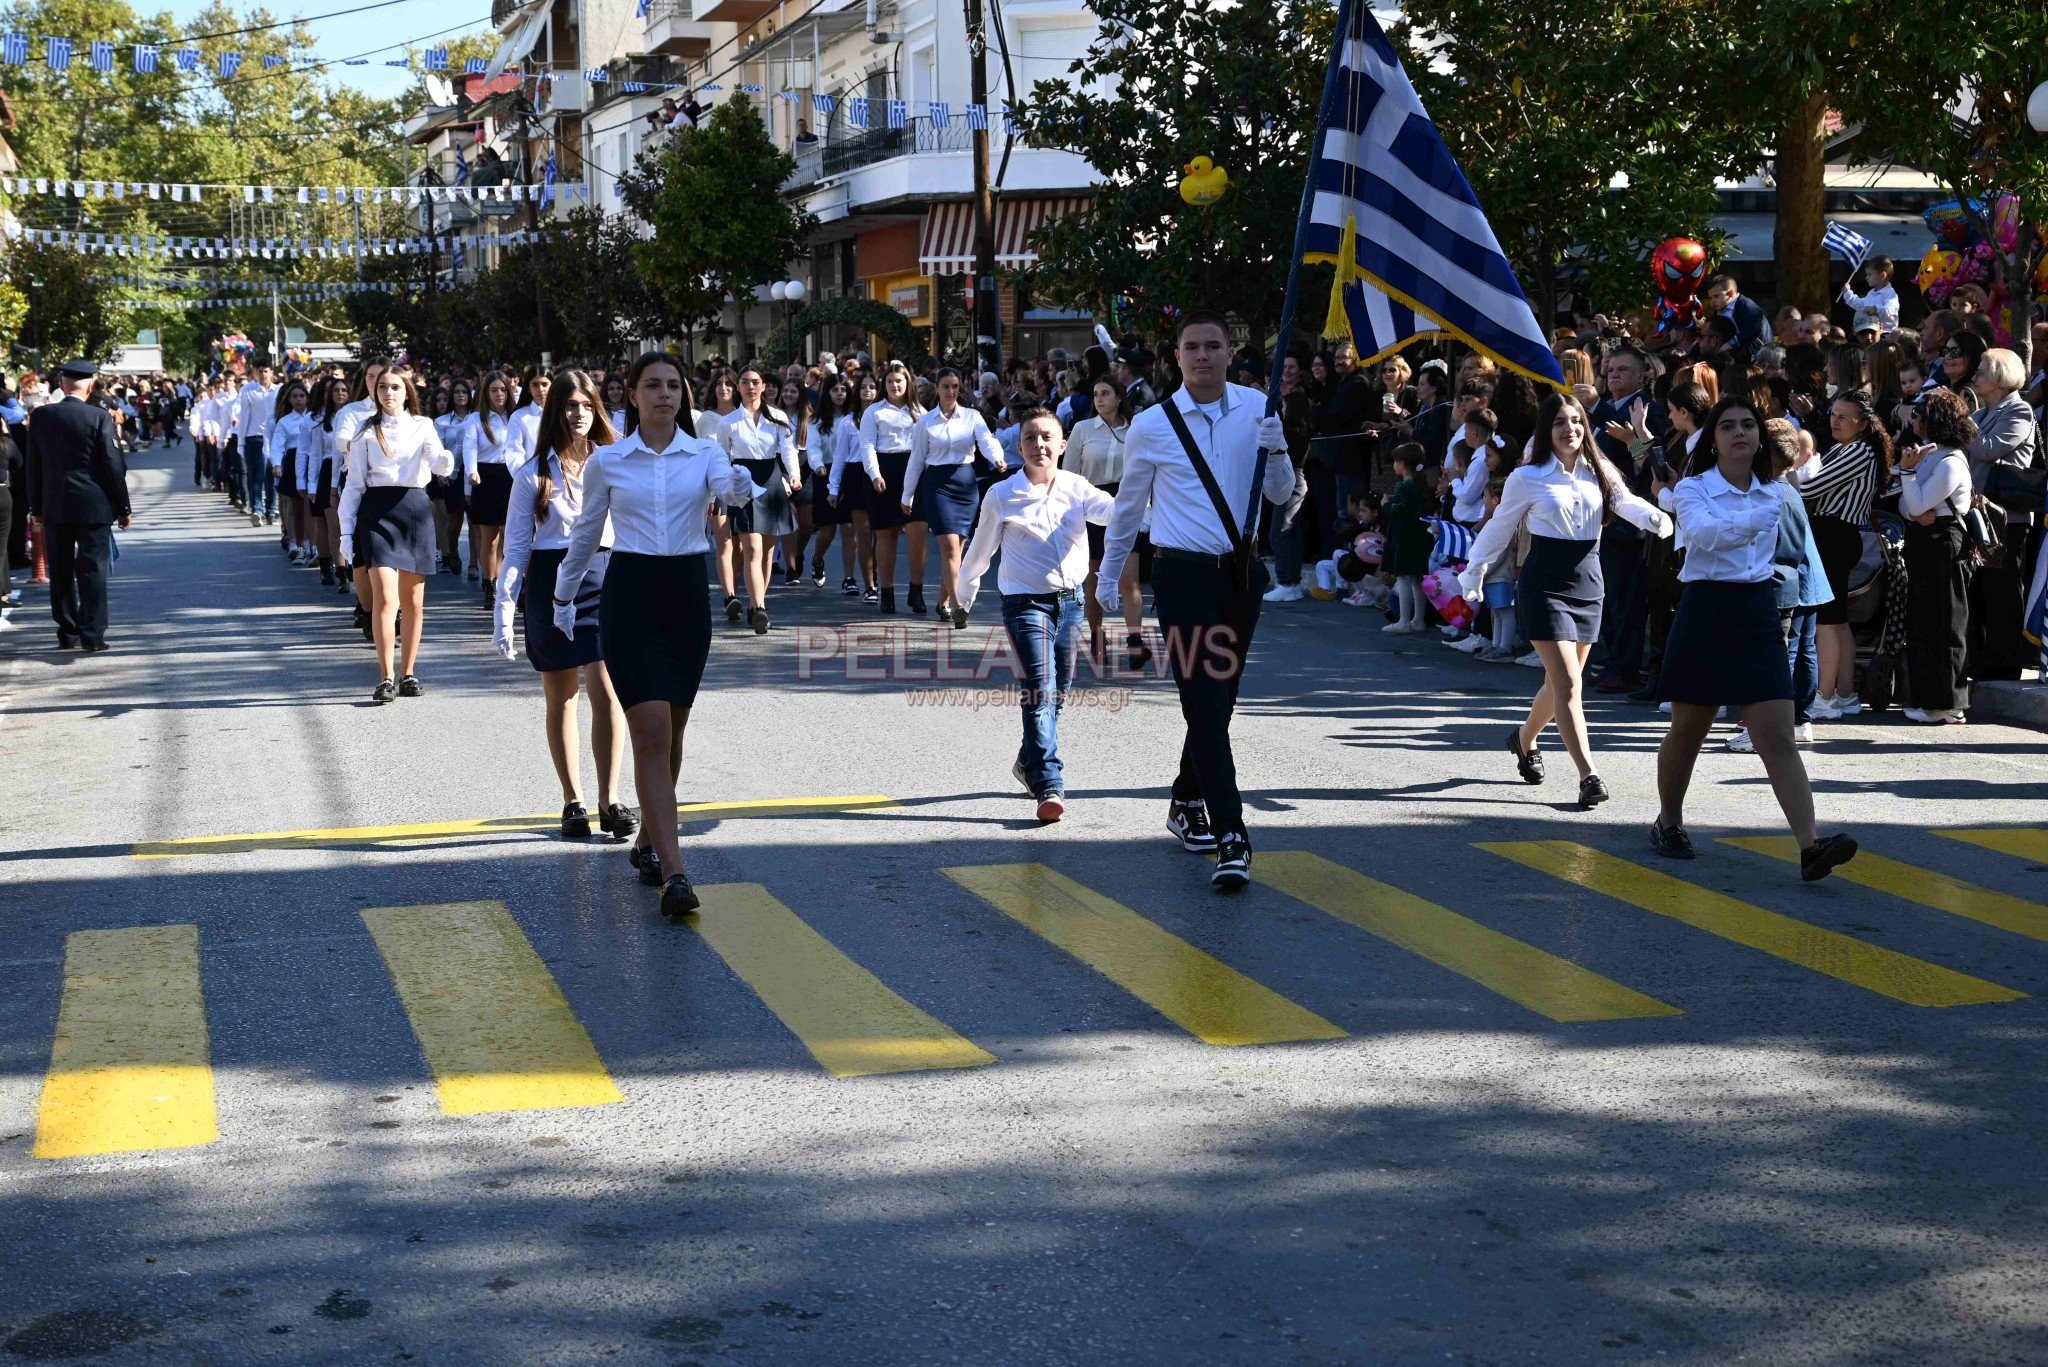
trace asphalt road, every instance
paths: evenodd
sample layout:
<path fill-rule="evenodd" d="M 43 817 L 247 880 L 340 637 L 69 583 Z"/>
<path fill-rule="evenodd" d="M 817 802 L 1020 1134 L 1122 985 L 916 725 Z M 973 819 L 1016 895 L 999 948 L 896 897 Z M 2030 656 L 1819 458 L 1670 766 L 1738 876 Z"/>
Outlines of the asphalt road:
<path fill-rule="evenodd" d="M 1670 866 L 1647 850 L 1656 715 L 1603 700 L 1593 725 L 1614 802 L 1583 815 L 1553 740 L 1551 782 L 1525 788 L 1499 744 L 1538 675 L 1470 661 L 1331 603 L 1268 610 L 1235 731 L 1256 846 L 1254 890 L 1224 901 L 1161 827 L 1179 724 L 1170 684 L 1106 679 L 1065 721 L 1071 814 L 1042 830 L 1007 775 L 1018 726 L 1008 707 L 917 693 L 934 631 L 906 616 L 891 679 L 814 656 L 863 615 L 832 589 L 775 590 L 773 634 L 720 633 L 684 763 L 685 859 L 708 904 L 697 926 L 663 924 L 618 847 L 561 842 L 534 675 L 492 654 L 481 596 L 447 578 L 432 584 L 422 700 L 368 706 L 375 670 L 339 599 L 189 480 L 186 450 L 136 460 L 137 526 L 122 537 L 109 653 L 58 653 L 35 590 L 0 654 L 0 1349 L 27 1360 L 833 1363 L 2048 1362 L 2042 1043 L 2048 1036 L 2048 737 L 1988 724 L 1930 733 L 1881 719 L 1828 725 L 1810 758 L 1824 829 L 1853 829 L 1868 852 L 1847 877 L 1802 886 L 1788 864 L 1721 839 L 1784 834 L 1756 760 L 1714 751 L 1702 763 L 1688 820 L 1704 857 Z M 945 641 L 957 671 L 987 640 L 983 618 Z"/>

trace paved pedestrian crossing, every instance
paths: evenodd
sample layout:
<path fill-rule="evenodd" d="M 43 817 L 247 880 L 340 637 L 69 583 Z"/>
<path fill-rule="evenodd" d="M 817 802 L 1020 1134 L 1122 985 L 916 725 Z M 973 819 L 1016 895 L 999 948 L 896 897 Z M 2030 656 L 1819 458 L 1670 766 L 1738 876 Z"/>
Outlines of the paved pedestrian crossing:
<path fill-rule="evenodd" d="M 549 910 L 480 900 L 366 908 L 360 914 L 444 1115 L 631 1105 L 571 1000 L 527 935 L 519 917 L 545 917 Z M 52 1159 L 197 1147 L 221 1137 L 201 968 L 208 947 L 194 924 L 77 931 L 66 939 L 59 1001 L 36 1125 L 34 1157 Z M 1147 890 L 1130 906 L 1063 871 L 1038 863 L 952 864 L 932 871 L 933 892 L 950 885 L 1048 951 L 1035 973 L 1093 975 L 1204 1045 L 1238 1048 L 1344 1040 L 1361 1022 L 1293 1000 L 1310 987 L 1271 963 L 1233 964 L 1154 920 L 1177 909 L 1172 893 Z M 939 1016 L 929 985 L 885 981 L 862 958 L 905 972 L 874 937 L 894 934 L 883 917 L 824 935 L 768 883 L 708 884 L 690 931 L 832 1078 L 986 1068 L 998 1054 Z M 1500 898 L 1466 914 L 1307 850 L 1266 850 L 1256 856 L 1257 889 L 1226 906 L 1253 943 L 1261 920 L 1308 908 L 1353 931 L 1360 956 L 1411 955 L 1541 1018 L 1562 1024 L 1661 1020 L 1716 1008 L 1712 993 L 1672 1003 L 1496 928 Z M 1750 954 L 1804 970 L 1823 994 L 1839 987 L 1910 1008 L 1995 1007 L 2024 999 L 2024 991 L 1708 888 L 1693 880 L 1727 865 L 1650 863 L 1565 840 L 1475 842 L 1473 850 L 1533 873 L 1537 885 L 1580 889 L 1573 905 L 1602 918 L 1648 912 Z M 2036 943 L 2048 938 L 2048 906 L 1872 850 L 1841 871 L 1822 915 L 1877 897 L 1937 914 L 1934 930 L 1964 922 Z M 1972 871 L 1996 881 L 2048 853 L 2048 829 L 1932 832 L 1978 851 Z M 1722 841 L 1751 873 L 1777 878 L 1797 854 L 1782 837 L 1739 837 Z M 1466 881 L 1433 879 L 1431 867 L 1380 869 L 1403 881 L 1470 897 Z"/>

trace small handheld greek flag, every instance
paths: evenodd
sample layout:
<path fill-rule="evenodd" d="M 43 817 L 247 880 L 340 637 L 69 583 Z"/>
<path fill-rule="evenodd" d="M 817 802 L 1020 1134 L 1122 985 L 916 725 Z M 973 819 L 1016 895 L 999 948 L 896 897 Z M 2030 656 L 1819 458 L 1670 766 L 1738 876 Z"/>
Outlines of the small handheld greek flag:
<path fill-rule="evenodd" d="M 1455 522 L 1438 518 L 1426 518 L 1422 521 L 1435 532 L 1437 555 L 1444 561 L 1468 561 L 1471 546 L 1476 535 L 1469 529 Z"/>
<path fill-rule="evenodd" d="M 1822 238 L 1824 248 L 1843 257 L 1849 263 L 1852 273 L 1872 248 L 1872 240 L 1838 223 L 1829 221 Z"/>

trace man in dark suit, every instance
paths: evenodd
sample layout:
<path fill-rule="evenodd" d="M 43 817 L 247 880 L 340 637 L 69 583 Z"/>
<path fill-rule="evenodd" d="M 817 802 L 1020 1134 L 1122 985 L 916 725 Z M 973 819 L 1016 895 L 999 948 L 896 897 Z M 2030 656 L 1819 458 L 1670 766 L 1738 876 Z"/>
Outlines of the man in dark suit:
<path fill-rule="evenodd" d="M 1741 294 L 1733 278 L 1722 273 L 1709 279 L 1703 290 L 1708 317 L 1727 317 L 1735 328 L 1734 350 L 1738 359 L 1745 365 L 1752 363 L 1759 348 L 1773 341 L 1769 321 L 1761 305 Z"/>
<path fill-rule="evenodd" d="M 47 542 L 52 614 L 57 626 L 59 646 L 97 652 L 106 649 L 107 587 L 112 555 L 112 526 L 128 529 L 132 518 L 125 466 L 113 420 L 105 410 L 88 402 L 97 370 L 91 362 L 76 359 L 59 367 L 56 375 L 64 397 L 33 410 L 28 425 L 27 480 L 30 515 Z"/>

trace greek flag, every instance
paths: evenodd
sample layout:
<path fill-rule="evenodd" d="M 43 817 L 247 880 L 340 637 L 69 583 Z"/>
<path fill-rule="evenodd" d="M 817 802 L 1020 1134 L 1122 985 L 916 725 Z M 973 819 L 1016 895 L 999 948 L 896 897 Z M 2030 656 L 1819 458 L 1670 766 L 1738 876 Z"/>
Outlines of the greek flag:
<path fill-rule="evenodd" d="M 449 59 L 448 49 L 444 47 L 428 49 L 425 54 L 424 63 L 425 70 L 433 72 L 444 72 L 448 69 Z"/>
<path fill-rule="evenodd" d="M 897 99 L 890 99 L 885 102 L 885 117 L 887 127 L 893 129 L 904 129 L 907 123 L 907 105 L 905 101 Z"/>
<path fill-rule="evenodd" d="M 950 127 L 951 115 L 949 103 L 934 101 L 929 103 L 928 110 L 929 120 L 934 127 L 941 129 L 946 129 Z"/>
<path fill-rule="evenodd" d="M 28 59 L 29 37 L 25 33 L 11 32 L 0 38 L 0 59 L 10 65 L 25 65 Z"/>
<path fill-rule="evenodd" d="M 192 72 L 198 69 L 202 56 L 201 50 L 192 48 L 179 49 L 176 55 L 176 63 L 179 70 L 183 72 Z"/>
<path fill-rule="evenodd" d="M 869 98 L 862 96 L 848 97 L 846 104 L 846 121 L 851 126 L 866 129 L 869 125 Z"/>
<path fill-rule="evenodd" d="M 140 74 L 154 74 L 158 68 L 158 47 L 153 44 L 137 44 L 133 52 L 133 72 Z"/>
<path fill-rule="evenodd" d="M 89 64 L 95 71 L 110 72 L 114 69 L 114 46 L 110 41 L 91 41 L 89 48 Z"/>
<path fill-rule="evenodd" d="M 1471 530 L 1455 522 L 1438 518 L 1426 518 L 1422 520 L 1435 532 L 1437 557 L 1444 562 L 1467 561 L 1475 535 Z"/>
<path fill-rule="evenodd" d="M 465 75 L 487 75 L 489 66 L 488 58 L 472 58 L 465 61 Z"/>
<path fill-rule="evenodd" d="M 48 37 L 46 41 L 46 65 L 50 70 L 59 71 L 68 70 L 72 56 L 72 40 L 65 37 Z"/>
<path fill-rule="evenodd" d="M 1382 352 L 1429 330 L 1449 333 L 1501 364 L 1534 380 L 1563 388 L 1563 374 L 1482 209 L 1366 3 L 1345 0 L 1346 22 L 1317 132 L 1312 204 L 1303 261 L 1336 263 L 1341 306 L 1362 356 Z M 1404 326 L 1419 330 L 1400 338 Z"/>
<path fill-rule="evenodd" d="M 645 19 L 648 15 L 651 9 L 651 0 L 637 0 L 635 17 Z"/>
<path fill-rule="evenodd" d="M 218 67 L 220 78 L 225 79 L 234 77 L 239 69 L 244 55 L 239 52 L 222 52 L 219 57 Z"/>
<path fill-rule="evenodd" d="M 987 106 L 980 104 L 967 104 L 965 108 L 965 118 L 970 131 L 984 132 L 988 131 Z"/>
<path fill-rule="evenodd" d="M 826 94 L 815 94 L 811 97 L 814 113 L 827 118 L 832 114 L 837 105 L 836 97 Z"/>
<path fill-rule="evenodd" d="M 262 66 L 265 71 L 288 64 L 289 60 L 286 56 L 275 54 L 267 54 L 262 57 Z"/>
<path fill-rule="evenodd" d="M 1852 273 L 1871 249 L 1872 240 L 1838 223 L 1830 221 L 1826 226 L 1823 237 L 1823 247 L 1843 257 L 1849 263 Z"/>

